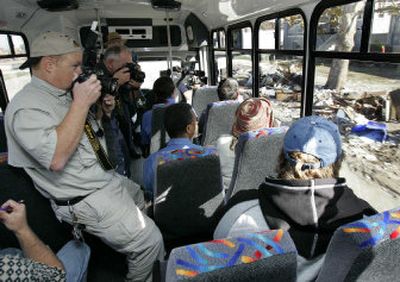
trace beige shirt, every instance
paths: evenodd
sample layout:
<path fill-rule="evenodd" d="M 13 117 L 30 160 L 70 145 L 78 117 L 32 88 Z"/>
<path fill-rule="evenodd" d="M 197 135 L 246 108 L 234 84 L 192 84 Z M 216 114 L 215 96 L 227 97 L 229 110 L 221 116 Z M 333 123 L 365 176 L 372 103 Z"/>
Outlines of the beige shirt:
<path fill-rule="evenodd" d="M 62 122 L 70 107 L 72 101 L 71 94 L 57 88 L 38 78 L 33 76 L 31 82 L 24 87 L 12 100 L 8 106 L 5 116 L 5 125 L 9 155 L 8 159 L 10 166 L 23 167 L 32 179 L 36 187 L 45 197 L 65 200 L 89 194 L 108 185 L 115 186 L 122 186 L 125 180 L 113 170 L 105 171 L 101 166 L 84 132 L 77 149 L 72 155 L 62 171 L 56 172 L 50 170 L 51 162 L 55 151 L 57 140 L 56 127 Z M 105 142 L 104 137 L 99 139 L 105 149 Z M 91 123 L 96 131 L 96 124 Z"/>

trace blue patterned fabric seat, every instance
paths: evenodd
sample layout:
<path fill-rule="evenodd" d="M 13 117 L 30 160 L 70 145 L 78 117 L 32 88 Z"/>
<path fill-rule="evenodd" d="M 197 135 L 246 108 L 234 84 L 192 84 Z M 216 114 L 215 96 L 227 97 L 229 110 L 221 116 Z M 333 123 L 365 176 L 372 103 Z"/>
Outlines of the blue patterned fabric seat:
<path fill-rule="evenodd" d="M 398 281 L 400 276 L 400 208 L 396 208 L 343 226 L 336 231 L 332 238 L 327 250 L 326 257 L 317 281 Z"/>
<path fill-rule="evenodd" d="M 189 149 L 177 150 L 162 152 L 159 157 L 156 175 L 156 184 L 154 208 L 154 219 L 162 233 L 167 249 L 180 245 L 208 240 L 212 238 L 212 234 L 218 220 L 216 211 L 223 206 L 223 194 L 219 158 L 214 148 L 204 148 L 203 150 Z"/>
<path fill-rule="evenodd" d="M 296 258 L 297 252 L 293 242 L 288 234 L 282 230 L 270 230 L 257 233 L 249 233 L 239 237 L 216 240 L 177 248 L 172 251 L 168 263 L 166 277 L 166 281 L 170 282 L 183 280 L 186 281 L 296 281 Z"/>
<path fill-rule="evenodd" d="M 226 199 L 228 199 L 238 192 L 244 190 L 257 189 L 264 180 L 266 176 L 277 176 L 276 170 L 279 160 L 279 156 L 281 152 L 283 143 L 283 139 L 288 127 L 277 127 L 275 128 L 264 128 L 257 130 L 244 133 L 240 136 L 235 149 L 235 163 L 230 186 L 226 195 Z"/>
<path fill-rule="evenodd" d="M 236 110 L 240 104 L 240 102 L 233 100 L 223 101 L 215 102 L 208 104 L 206 114 L 205 124 L 203 129 L 202 142 L 203 146 L 211 145 L 215 145 L 219 137 L 224 134 L 230 134 L 232 130 L 232 127 Z"/>
<path fill-rule="evenodd" d="M 219 101 L 218 95 L 217 92 L 217 86 L 206 86 L 198 89 L 194 91 L 192 100 L 192 104 L 193 108 L 197 114 L 199 117 L 203 111 L 206 110 L 208 104 L 214 102 Z"/>

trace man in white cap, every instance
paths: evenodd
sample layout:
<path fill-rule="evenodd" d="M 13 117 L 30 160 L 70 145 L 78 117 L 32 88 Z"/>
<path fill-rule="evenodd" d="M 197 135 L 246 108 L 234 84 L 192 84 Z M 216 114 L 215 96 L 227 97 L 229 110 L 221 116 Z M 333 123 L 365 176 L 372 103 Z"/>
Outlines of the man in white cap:
<path fill-rule="evenodd" d="M 37 37 L 33 42 L 31 48 L 31 57 L 21 67 L 31 67 L 33 76 L 31 81 L 13 98 L 6 111 L 5 122 L 9 154 L 9 164 L 18 167 L 22 167 L 29 174 L 38 190 L 50 200 L 57 217 L 73 225 L 77 238 L 83 225 L 86 231 L 100 237 L 104 242 L 117 251 L 127 255 L 128 270 L 127 281 L 151 281 L 151 273 L 154 261 L 162 257 L 164 251 L 162 237 L 154 222 L 141 211 L 144 207 L 143 194 L 138 185 L 127 178 L 116 173 L 106 154 L 104 136 L 99 135 L 99 126 L 88 110 L 100 97 L 101 85 L 94 74 L 81 83 L 73 82 L 81 73 L 82 51 L 78 44 L 68 36 L 55 32 L 46 32 Z"/>

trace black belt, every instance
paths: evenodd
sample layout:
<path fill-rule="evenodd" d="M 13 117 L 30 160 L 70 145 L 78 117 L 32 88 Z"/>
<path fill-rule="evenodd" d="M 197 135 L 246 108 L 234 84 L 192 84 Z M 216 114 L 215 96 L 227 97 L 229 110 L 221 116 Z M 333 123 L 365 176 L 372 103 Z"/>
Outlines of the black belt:
<path fill-rule="evenodd" d="M 66 201 L 55 200 L 54 198 L 53 202 L 54 201 L 56 205 L 61 206 L 65 206 L 74 205 L 78 203 L 85 198 L 86 198 L 87 194 L 86 196 L 82 196 L 76 197 Z"/>

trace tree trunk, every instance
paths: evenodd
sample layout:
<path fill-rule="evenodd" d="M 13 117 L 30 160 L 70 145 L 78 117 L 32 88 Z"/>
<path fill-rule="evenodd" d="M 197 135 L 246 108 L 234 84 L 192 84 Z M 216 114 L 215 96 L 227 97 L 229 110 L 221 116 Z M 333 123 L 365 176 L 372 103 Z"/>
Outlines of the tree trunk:
<path fill-rule="evenodd" d="M 355 44 L 354 37 L 357 30 L 357 20 L 359 13 L 364 9 L 364 3 L 360 1 L 356 3 L 344 5 L 342 8 L 344 13 L 339 17 L 339 32 L 337 42 L 335 49 L 336 52 L 351 52 Z M 331 67 L 327 81 L 324 88 L 339 90 L 342 89 L 347 79 L 348 70 L 349 64 L 349 60 L 337 59 L 333 59 L 332 62 Z"/>

